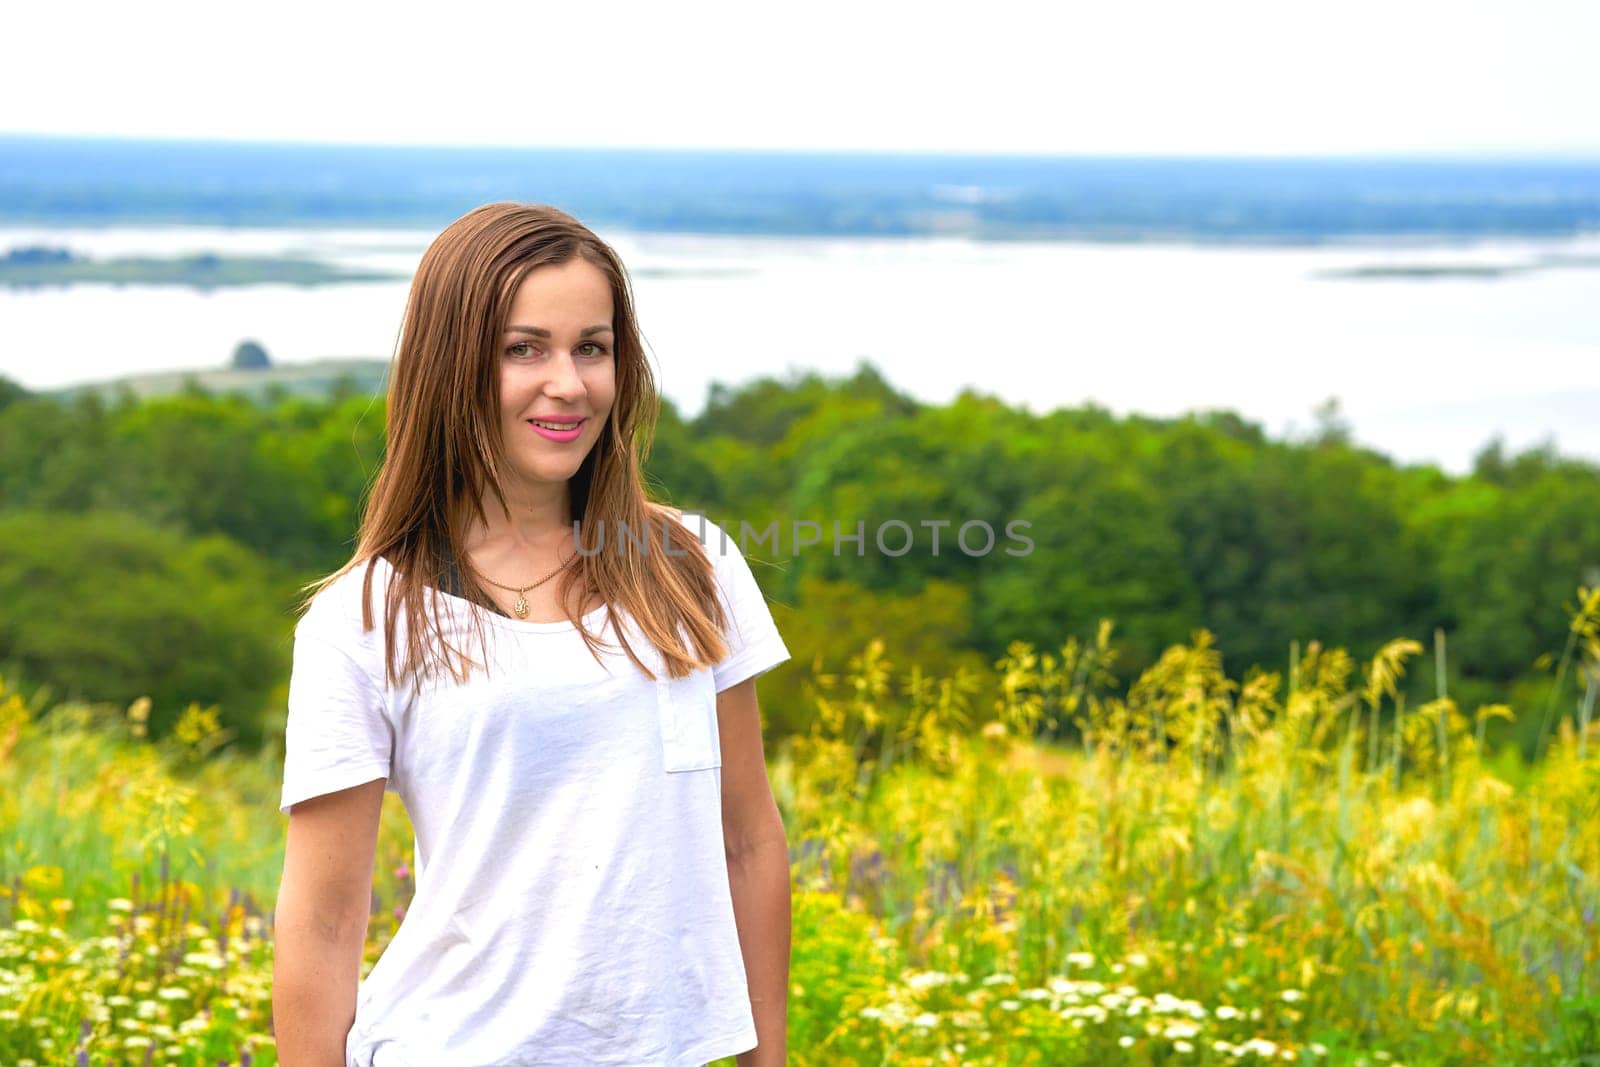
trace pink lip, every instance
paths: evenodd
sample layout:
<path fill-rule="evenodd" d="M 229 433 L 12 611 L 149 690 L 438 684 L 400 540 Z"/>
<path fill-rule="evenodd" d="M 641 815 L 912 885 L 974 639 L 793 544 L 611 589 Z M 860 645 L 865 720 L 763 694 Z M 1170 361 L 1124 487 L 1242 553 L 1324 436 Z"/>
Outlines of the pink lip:
<path fill-rule="evenodd" d="M 538 434 L 546 439 L 560 443 L 567 443 L 575 440 L 581 435 L 586 419 L 580 419 L 577 425 L 566 431 L 557 431 L 535 425 L 532 420 L 527 420 L 530 427 Z M 570 416 L 546 419 L 539 417 L 543 421 L 568 421 Z"/>

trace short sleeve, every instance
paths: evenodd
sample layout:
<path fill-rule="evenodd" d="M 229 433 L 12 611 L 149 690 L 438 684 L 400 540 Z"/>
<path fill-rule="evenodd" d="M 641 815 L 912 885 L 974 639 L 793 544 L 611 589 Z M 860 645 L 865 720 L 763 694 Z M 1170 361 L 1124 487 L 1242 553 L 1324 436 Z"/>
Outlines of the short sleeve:
<path fill-rule="evenodd" d="M 315 607 L 296 627 L 289 689 L 283 782 L 280 811 L 287 814 L 294 803 L 390 776 L 395 734 L 386 712 L 384 695 L 370 672 L 354 656 L 312 624 Z"/>
<path fill-rule="evenodd" d="M 683 522 L 699 535 L 712 562 L 728 623 L 724 636 L 729 648 L 727 656 L 713 667 L 715 690 L 720 692 L 748 679 L 759 675 L 790 659 L 791 655 L 781 637 L 764 596 L 736 539 L 704 516 L 684 511 Z"/>

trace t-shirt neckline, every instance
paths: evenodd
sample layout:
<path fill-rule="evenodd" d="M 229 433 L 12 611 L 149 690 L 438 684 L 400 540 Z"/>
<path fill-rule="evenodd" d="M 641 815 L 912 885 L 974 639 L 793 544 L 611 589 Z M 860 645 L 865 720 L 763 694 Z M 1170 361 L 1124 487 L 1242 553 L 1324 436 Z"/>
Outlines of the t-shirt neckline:
<path fill-rule="evenodd" d="M 461 605 L 470 612 L 480 613 L 490 622 L 508 629 L 536 633 L 554 633 L 575 631 L 579 628 L 569 619 L 544 622 L 521 620 L 490 610 L 468 599 L 431 585 L 425 585 L 427 590 L 449 602 Z M 594 625 L 608 613 L 609 605 L 602 604 L 583 615 L 580 620 L 585 630 L 593 632 Z M 391 571 L 395 570 L 394 564 L 385 557 L 380 557 Z"/>
<path fill-rule="evenodd" d="M 570 619 L 547 622 L 536 622 L 516 619 L 487 609 L 465 598 L 428 586 L 433 592 L 449 601 L 457 602 L 470 610 L 482 613 L 490 622 L 511 629 L 532 632 L 555 632 L 572 631 L 578 629 Z M 608 611 L 608 605 L 603 604 L 580 617 L 585 629 L 592 630 L 590 623 L 598 622 Z"/>

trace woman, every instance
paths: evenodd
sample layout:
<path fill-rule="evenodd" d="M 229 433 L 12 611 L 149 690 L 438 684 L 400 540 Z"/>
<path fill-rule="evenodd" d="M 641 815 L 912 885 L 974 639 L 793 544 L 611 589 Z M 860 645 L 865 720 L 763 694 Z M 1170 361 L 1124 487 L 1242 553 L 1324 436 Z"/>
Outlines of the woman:
<path fill-rule="evenodd" d="M 700 1064 L 737 1053 L 740 1065 L 784 1063 L 790 928 L 788 851 L 762 758 L 755 676 L 789 657 L 744 557 L 716 525 L 648 501 L 637 464 L 659 405 L 622 264 L 612 249 L 570 216 L 545 206 L 488 204 L 455 221 L 428 248 L 414 278 L 389 386 L 387 447 L 350 563 L 315 586 L 295 633 L 281 810 L 290 815 L 284 869 L 275 918 L 274 1029 L 284 1067 L 443 1067 L 498 1064 Z M 415 898 L 394 939 L 358 986 L 383 791 L 399 793 L 415 828 Z"/>

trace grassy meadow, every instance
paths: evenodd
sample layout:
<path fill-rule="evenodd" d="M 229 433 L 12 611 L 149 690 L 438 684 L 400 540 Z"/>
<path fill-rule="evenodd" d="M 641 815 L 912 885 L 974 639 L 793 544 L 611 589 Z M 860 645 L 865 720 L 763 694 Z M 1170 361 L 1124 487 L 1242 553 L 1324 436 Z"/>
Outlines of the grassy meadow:
<path fill-rule="evenodd" d="M 1567 644 L 1551 657 L 1555 680 L 1588 677 L 1587 701 L 1575 707 L 1459 707 L 1447 693 L 1408 708 L 1401 679 L 1433 668 L 1444 650 L 1397 638 L 1365 662 L 1335 648 L 1293 646 L 1287 673 L 1228 680 L 1209 632 L 1171 646 L 1130 684 L 1119 683 L 1111 625 L 1050 651 L 1015 643 L 985 680 L 964 669 L 942 678 L 888 659 L 881 641 L 867 645 L 842 673 L 809 678 L 816 707 L 810 732 L 775 744 L 768 767 L 789 834 L 795 884 L 790 1043 L 792 1064 L 1420 1064 L 1600 1063 L 1600 717 L 1593 705 L 1600 650 L 1600 590 L 1579 590 Z M 277 810 L 281 752 L 236 752 L 212 709 L 188 706 L 169 737 L 148 738 L 149 703 L 46 705 L 0 686 L 0 1064 L 276 1064 L 270 1021 L 271 919 L 286 822 Z M 396 796 L 385 796 L 366 966 L 371 966 L 403 918 L 410 895 L 410 826 Z M 1540 718 L 1547 743 L 1534 763 L 1484 745 L 1490 720 Z"/>

